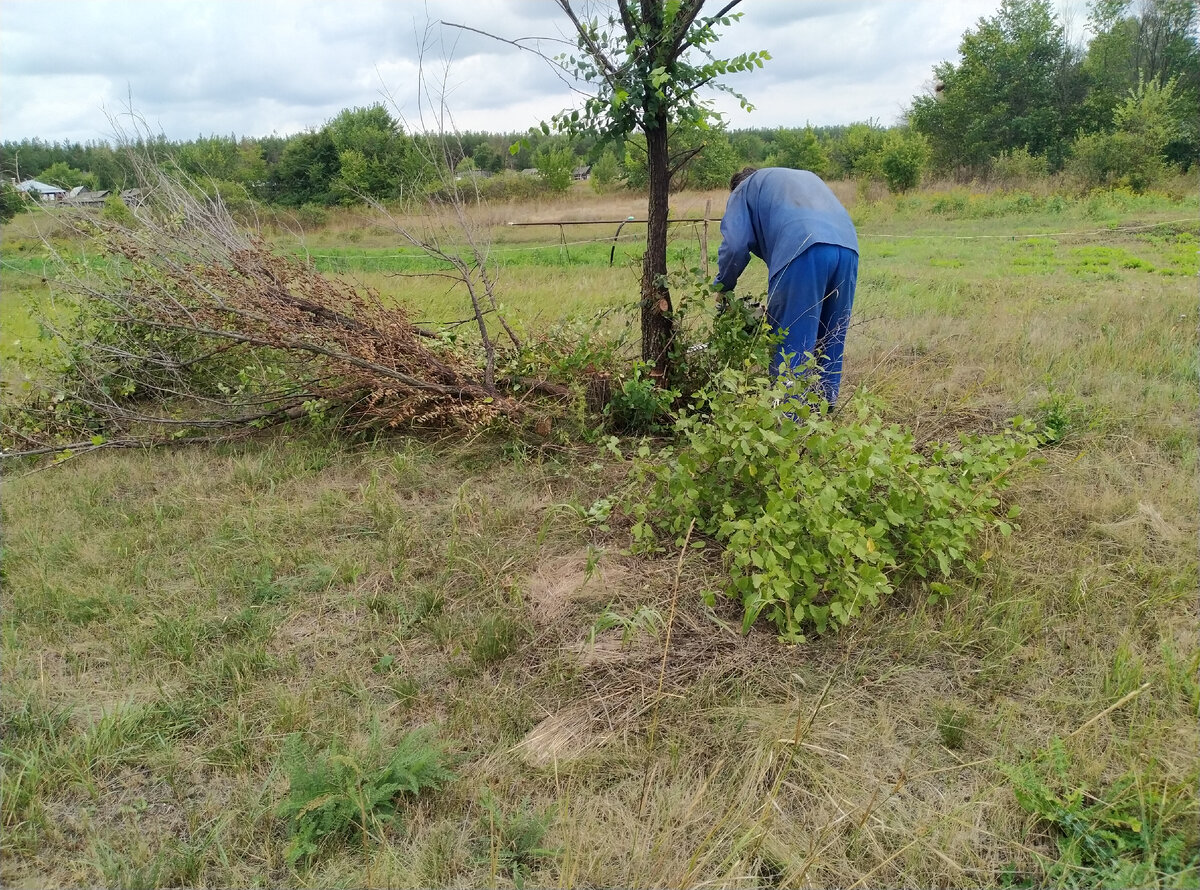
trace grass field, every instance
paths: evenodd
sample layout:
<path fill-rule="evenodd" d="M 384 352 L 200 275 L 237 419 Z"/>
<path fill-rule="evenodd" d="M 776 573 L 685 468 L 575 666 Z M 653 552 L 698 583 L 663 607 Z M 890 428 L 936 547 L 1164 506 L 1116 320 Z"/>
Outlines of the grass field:
<path fill-rule="evenodd" d="M 252 444 L 192 450 L 99 454 L 35 472 L 9 471 L 3 489 L 3 885 L 8 886 L 905 886 L 1088 885 L 1197 886 L 1198 825 L 1197 460 L 1197 221 L 1194 200 L 1115 193 L 1082 198 L 940 190 L 872 200 L 840 186 L 860 231 L 863 254 L 844 394 L 866 386 L 921 440 L 994 427 L 1018 413 L 1040 420 L 1059 436 L 1010 493 L 1025 511 L 1012 537 L 982 542 L 985 569 L 937 604 L 903 590 L 844 631 L 786 648 L 764 627 L 743 637 L 731 603 L 707 611 L 697 592 L 721 586 L 721 565 L 702 553 L 654 560 L 628 555 L 628 532 L 587 521 L 588 507 L 621 484 L 627 464 L 595 446 L 484 430 L 471 438 L 393 437 L 356 445 L 313 432 L 278 433 Z M 637 241 L 622 241 L 608 266 L 615 226 L 514 230 L 510 218 L 619 218 L 639 212 L 637 199 L 576 197 L 570 202 L 482 211 L 476 223 L 492 232 L 505 305 L 526 328 L 633 299 Z M 463 318 L 464 298 L 435 280 L 396 275 L 416 268 L 383 220 L 344 215 L 317 232 L 272 231 L 269 237 L 436 319 Z M 48 299 L 29 217 L 4 232 L 0 345 L 6 382 L 40 370 L 27 304 Z M 422 726 L 436 732 L 455 778 L 403 801 L 395 820 L 371 817 L 366 793 L 386 781 L 389 751 Z M 321 769 L 338 781 L 290 810 L 345 804 L 363 826 L 329 833 L 314 858 L 290 857 L 286 802 Z M 682 270 L 700 259 L 695 226 L 677 226 L 672 264 Z M 681 195 L 675 214 L 698 216 L 712 195 Z M 766 272 L 755 263 L 745 287 L 762 289 Z M 1105 833 L 1127 842 L 1118 862 Z"/>

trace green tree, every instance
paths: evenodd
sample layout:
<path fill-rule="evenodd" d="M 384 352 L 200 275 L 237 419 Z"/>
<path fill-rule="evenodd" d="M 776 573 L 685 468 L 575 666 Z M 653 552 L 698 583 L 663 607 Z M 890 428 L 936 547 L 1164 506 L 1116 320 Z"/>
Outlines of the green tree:
<path fill-rule="evenodd" d="M 262 186 L 268 178 L 268 168 L 262 144 L 258 140 L 244 139 L 238 144 L 237 151 L 238 159 L 234 174 L 234 178 L 248 187 L 256 188 Z"/>
<path fill-rule="evenodd" d="M 471 157 L 477 169 L 492 173 L 498 173 L 503 168 L 503 159 L 500 153 L 488 142 L 483 142 L 474 148 Z"/>
<path fill-rule="evenodd" d="M 1131 0 L 1097 0 L 1092 5 L 1089 25 L 1094 33 L 1082 65 L 1091 85 L 1084 108 L 1086 130 L 1101 131 L 1110 129 L 1115 111 L 1142 82 L 1175 83 L 1176 104 L 1173 110 L 1173 128 L 1164 154 L 1175 163 L 1190 164 L 1200 150 L 1196 110 L 1200 105 L 1200 39 L 1197 35 L 1200 6 L 1199 0 L 1143 0 L 1135 5 Z"/>
<path fill-rule="evenodd" d="M 582 20 L 570 0 L 555 0 L 575 29 L 579 53 L 561 56 L 558 63 L 573 76 L 597 89 L 581 108 L 554 116 L 553 125 L 569 134 L 592 134 L 606 140 L 621 140 L 638 131 L 646 138 L 648 179 L 647 244 L 643 262 L 641 289 L 642 356 L 660 375 L 665 374 L 674 328 L 671 299 L 667 284 L 667 225 L 672 164 L 668 136 L 672 123 L 694 128 L 714 117 L 711 108 L 700 97 L 705 87 L 732 91 L 717 80 L 722 76 L 759 67 L 770 57 L 762 52 L 745 53 L 729 59 L 714 58 L 711 48 L 718 40 L 717 27 L 729 26 L 737 17 L 728 14 L 741 0 L 728 0 L 715 15 L 701 16 L 705 0 L 617 0 L 617 10 L 605 19 Z"/>
<path fill-rule="evenodd" d="M 576 164 L 576 158 L 568 146 L 545 145 L 537 153 L 534 159 L 536 168 L 541 176 L 543 182 L 551 192 L 562 193 L 568 190 L 572 183 L 572 172 Z"/>
<path fill-rule="evenodd" d="M 742 165 L 761 165 L 767 156 L 767 148 L 765 140 L 759 133 L 752 131 L 737 131 L 731 135 L 730 140 L 734 148 L 737 152 Z"/>
<path fill-rule="evenodd" d="M 771 153 L 766 160 L 766 166 L 783 167 L 811 171 L 819 176 L 824 174 L 829 164 L 829 159 L 812 128 L 808 126 L 802 130 L 790 129 L 779 129 Z"/>
<path fill-rule="evenodd" d="M 11 219 L 17 214 L 27 209 L 27 200 L 24 194 L 7 181 L 0 181 L 0 221 L 6 222 Z"/>
<path fill-rule="evenodd" d="M 698 137 L 695 154 L 687 157 L 674 175 L 678 188 L 711 189 L 727 188 L 731 177 L 742 165 L 738 154 L 724 129 L 711 127 L 694 134 L 693 139 Z"/>
<path fill-rule="evenodd" d="M 93 174 L 73 168 L 63 161 L 57 161 L 41 172 L 38 177 L 40 181 L 66 189 L 71 189 L 77 186 L 83 186 L 93 190 L 96 186 L 96 178 Z"/>
<path fill-rule="evenodd" d="M 1163 85 L 1156 79 L 1147 82 L 1140 82 L 1113 114 L 1113 132 L 1082 135 L 1076 142 L 1071 167 L 1088 185 L 1124 185 L 1140 192 L 1148 188 L 1163 175 L 1166 165 L 1165 153 L 1175 130 L 1176 112 L 1174 107 L 1178 100 L 1175 80 Z"/>
<path fill-rule="evenodd" d="M 338 155 L 338 174 L 331 183 L 331 194 L 344 203 L 354 203 L 366 196 L 380 200 L 397 196 L 415 177 L 415 159 L 411 144 L 401 131 L 400 126 L 382 105 L 376 104 L 368 107 L 345 109 L 329 122 L 326 129 Z"/>
<path fill-rule="evenodd" d="M 336 145 L 326 129 L 318 131 L 299 134 L 288 141 L 276 166 L 270 189 L 274 200 L 279 204 L 296 207 L 306 204 L 333 204 L 331 189 L 334 178 L 340 173 L 340 162 Z"/>
<path fill-rule="evenodd" d="M 589 181 L 594 192 L 603 193 L 618 187 L 621 170 L 615 154 L 611 148 L 607 148 L 592 166 Z"/>
<path fill-rule="evenodd" d="M 834 176 L 845 178 L 868 179 L 880 176 L 879 159 L 885 138 L 885 131 L 872 121 L 854 123 L 845 128 L 838 137 L 831 141 L 829 149 L 830 166 L 829 173 Z"/>
<path fill-rule="evenodd" d="M 1077 129 L 1085 86 L 1080 73 L 1080 62 L 1048 0 L 1004 0 L 995 16 L 980 19 L 975 29 L 965 32 L 959 47 L 960 62 L 935 65 L 934 77 L 943 87 L 939 94 L 914 98 L 909 115 L 910 125 L 929 139 L 934 163 L 942 169 L 964 166 L 980 172 L 1002 151 L 1025 148 L 1034 154 L 1045 155 L 1055 167 L 1061 165 L 1069 139 Z"/>
<path fill-rule="evenodd" d="M 231 181 L 236 178 L 240 162 L 237 142 L 231 138 L 213 136 L 205 138 L 201 138 L 182 144 L 175 153 L 176 160 L 181 170 L 194 178 L 207 177 L 216 180 Z"/>
<path fill-rule="evenodd" d="M 925 167 L 929 158 L 929 148 L 927 139 L 922 134 L 896 130 L 888 133 L 884 140 L 879 157 L 879 168 L 889 188 L 893 193 L 907 191 L 919 185 Z"/>

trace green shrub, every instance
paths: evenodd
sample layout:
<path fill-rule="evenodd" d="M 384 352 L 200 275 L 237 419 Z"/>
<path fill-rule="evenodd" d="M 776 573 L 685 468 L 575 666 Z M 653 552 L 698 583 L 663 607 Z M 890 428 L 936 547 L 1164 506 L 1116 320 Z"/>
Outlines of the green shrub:
<path fill-rule="evenodd" d="M 1138 193 L 1144 192 L 1164 177 L 1168 167 L 1165 156 L 1166 149 L 1177 129 L 1175 122 L 1177 104 L 1176 83 L 1173 79 L 1164 85 L 1156 78 L 1148 82 L 1140 80 L 1138 86 L 1114 112 L 1112 132 L 1082 135 L 1074 144 L 1069 170 L 1089 187 L 1114 186 L 1126 187 Z"/>
<path fill-rule="evenodd" d="M 1009 535 L 1016 506 L 1000 517 L 998 492 L 1008 485 L 1015 465 L 1038 444 L 1028 424 L 1018 418 L 1010 432 L 991 436 L 961 436 L 957 443 L 935 445 L 925 454 L 898 425 L 884 423 L 873 400 L 861 391 L 836 418 L 815 395 L 798 395 L 806 385 L 802 379 L 756 380 L 739 371 L 724 369 L 675 423 L 683 442 L 652 457 L 645 446 L 635 470 L 635 491 L 644 493 L 631 501 L 635 547 L 644 551 L 660 549 L 665 535 L 679 545 L 693 520 L 697 547 L 712 542 L 723 546 L 731 578 L 727 593 L 743 602 L 745 631 L 761 616 L 770 620 L 785 641 L 801 642 L 807 629 L 849 624 L 862 610 L 912 579 L 923 581 L 933 598 L 949 591 L 944 582 L 957 571 L 974 569 L 973 546 L 979 535 L 990 528 Z"/>
<path fill-rule="evenodd" d="M 556 194 L 568 191 L 573 181 L 572 172 L 576 164 L 575 155 L 569 147 L 556 148 L 546 144 L 535 154 L 534 163 L 546 188 Z"/>
<path fill-rule="evenodd" d="M 1046 156 L 1031 154 L 1026 147 L 1003 151 L 992 161 L 992 176 L 1005 186 L 1027 183 L 1032 180 L 1045 178 L 1050 173 Z"/>
<path fill-rule="evenodd" d="M 810 126 L 802 130 L 788 129 L 781 129 L 777 131 L 770 156 L 766 160 L 765 165 L 773 167 L 787 167 L 795 169 L 808 170 L 819 176 L 824 174 L 829 165 L 829 158 L 814 131 Z"/>
<path fill-rule="evenodd" d="M 507 171 L 487 179 L 478 179 L 474 181 L 482 198 L 493 201 L 515 201 L 531 199 L 545 193 L 548 188 L 541 178 L 512 171 Z"/>
<path fill-rule="evenodd" d="M 659 433 L 665 426 L 678 393 L 673 390 L 660 387 L 650 372 L 651 368 L 645 362 L 637 361 L 632 365 L 629 375 L 621 382 L 620 389 L 614 393 L 604 412 L 610 427 L 616 431 L 630 433 Z"/>
<path fill-rule="evenodd" d="M 592 190 L 598 194 L 606 193 L 614 190 L 622 185 L 620 180 L 621 170 L 617 159 L 612 149 L 610 148 L 604 151 L 591 168 L 589 182 Z"/>
<path fill-rule="evenodd" d="M 724 368 L 767 370 L 781 337 L 765 320 L 762 305 L 732 294 L 715 294 L 709 281 L 697 271 L 693 279 L 676 288 L 676 293 L 686 293 L 678 301 L 675 314 L 677 332 L 672 343 L 669 386 L 687 399 L 709 385 L 715 375 Z"/>
<path fill-rule="evenodd" d="M 880 151 L 879 168 L 891 192 L 895 193 L 907 191 L 918 186 L 930 155 L 928 141 L 922 134 L 893 131 L 886 136 Z"/>
<path fill-rule="evenodd" d="M 130 209 L 117 194 L 111 194 L 106 197 L 100 214 L 101 218 L 118 224 L 127 228 L 131 228 L 136 225 L 136 218 Z"/>
<path fill-rule="evenodd" d="M 329 212 L 327 208 L 319 204 L 313 203 L 305 203 L 295 210 L 295 217 L 304 228 L 318 228 L 326 225 L 329 220 Z"/>
<path fill-rule="evenodd" d="M 0 182 L 0 222 L 8 221 L 18 214 L 28 209 L 29 203 L 24 193 L 8 182 Z"/>
<path fill-rule="evenodd" d="M 398 820 L 400 798 L 415 796 L 426 790 L 436 790 L 455 777 L 447 768 L 445 751 L 427 732 L 418 730 L 406 735 L 389 754 L 385 755 L 375 726 L 368 750 L 360 760 L 333 747 L 319 752 L 312 750 L 298 733 L 288 736 L 283 749 L 282 766 L 290 781 L 288 796 L 279 807 L 279 815 L 287 821 L 290 839 L 286 854 L 289 865 L 313 857 L 326 842 L 337 839 L 366 838 L 372 832 Z"/>

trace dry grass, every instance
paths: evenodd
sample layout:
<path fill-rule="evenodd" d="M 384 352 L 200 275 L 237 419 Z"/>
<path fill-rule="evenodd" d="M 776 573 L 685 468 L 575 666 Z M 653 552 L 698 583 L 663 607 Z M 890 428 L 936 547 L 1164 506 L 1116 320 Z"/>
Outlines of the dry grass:
<path fill-rule="evenodd" d="M 1171 791 L 1185 836 L 1197 839 L 1197 514 L 1195 225 L 1178 237 L 1152 232 L 1059 240 L 1035 250 L 1022 241 L 865 239 L 846 391 L 868 386 L 923 440 L 991 427 L 1018 411 L 1058 425 L 1062 438 L 1011 495 L 1026 511 L 1013 538 L 984 541 L 985 570 L 936 606 L 905 590 L 844 632 L 789 649 L 758 628 L 743 638 L 731 603 L 705 610 L 697 593 L 720 586 L 721 566 L 700 553 L 657 561 L 624 557 L 625 532 L 599 533 L 578 511 L 614 490 L 624 469 L 592 447 L 479 436 L 467 443 L 408 439 L 354 447 L 308 435 L 202 452 L 106 455 L 4 482 L 4 884 L 15 885 L 509 886 L 514 880 L 494 856 L 485 793 L 511 814 L 548 814 L 549 831 L 528 883 L 545 886 L 995 886 L 1005 874 L 1039 876 L 1039 856 L 1056 857 L 1053 837 L 1018 806 L 1005 768 L 1061 736 L 1075 760 L 1073 780 L 1097 793 L 1123 774 Z M 386 740 L 431 723 L 455 750 L 459 781 L 419 806 L 368 850 L 338 845 L 308 868 L 288 868 L 276 806 L 287 785 L 276 765 L 287 733 L 361 747 L 376 720 Z M 928 209 L 933 196 L 918 208 L 895 202 L 859 208 L 875 228 L 950 234 L 1092 228 L 1086 216 L 949 219 Z M 569 279 L 595 306 L 632 289 L 632 272 L 562 269 L 512 269 L 509 293 L 535 292 L 547 318 Z M 1184 212 L 1152 199 L 1125 212 L 1150 220 Z"/>

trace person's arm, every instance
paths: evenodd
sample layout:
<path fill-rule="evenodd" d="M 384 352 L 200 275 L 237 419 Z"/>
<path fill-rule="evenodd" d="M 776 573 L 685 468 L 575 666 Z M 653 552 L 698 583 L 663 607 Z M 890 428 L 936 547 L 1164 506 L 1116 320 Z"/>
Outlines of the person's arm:
<path fill-rule="evenodd" d="M 756 248 L 749 211 L 745 196 L 747 189 L 739 188 L 732 193 L 728 201 L 721 223 L 722 242 L 718 253 L 718 273 L 713 285 L 732 293 L 739 277 L 747 265 L 752 251 Z"/>

